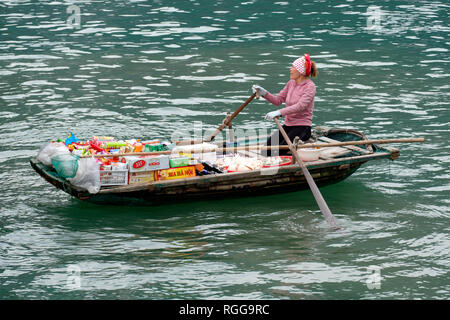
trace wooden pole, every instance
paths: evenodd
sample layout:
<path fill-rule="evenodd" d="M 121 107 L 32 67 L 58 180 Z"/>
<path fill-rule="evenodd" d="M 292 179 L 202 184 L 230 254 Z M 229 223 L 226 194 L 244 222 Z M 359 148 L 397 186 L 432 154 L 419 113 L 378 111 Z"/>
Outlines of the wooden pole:
<path fill-rule="evenodd" d="M 209 142 L 213 140 L 216 135 L 231 122 L 255 97 L 257 93 L 253 93 L 238 109 L 234 111 L 232 115 L 224 122 L 223 127 L 222 126 L 222 125 L 208 138 L 204 141 L 206 142 Z"/>
<path fill-rule="evenodd" d="M 279 122 L 277 117 L 275 117 L 274 120 L 276 124 L 284 138 L 284 139 L 288 144 L 289 148 L 299 164 L 316 201 L 325 219 L 333 229 L 339 229 L 340 227 L 337 221 L 331 212 L 322 195 L 312 177 L 302 160 L 300 155 L 294 146 L 283 128 Z"/>
<path fill-rule="evenodd" d="M 400 138 L 398 139 L 380 139 L 368 140 L 350 141 L 330 143 L 311 143 L 299 144 L 296 148 L 320 148 L 341 146 L 354 145 L 382 144 L 395 143 L 408 143 L 423 142 L 426 140 L 423 138 Z M 256 149 L 267 150 L 274 150 L 278 149 L 283 150 L 289 149 L 289 146 L 285 145 L 276 146 L 252 145 L 247 145 L 249 146 L 221 148 L 217 151 L 235 151 Z"/>
<path fill-rule="evenodd" d="M 228 124 L 229 132 L 229 140 L 230 142 L 234 142 L 234 134 L 232 125 L 232 121 L 231 120 Z M 228 116 L 230 116 L 230 114 L 228 111 Z"/>
<path fill-rule="evenodd" d="M 231 116 L 227 116 L 221 125 L 206 139 L 202 141 L 203 140 L 176 141 L 175 143 L 178 145 L 184 145 L 195 144 L 205 142 L 211 142 L 215 137 L 218 134 L 226 127 L 227 127 L 238 114 L 255 98 L 256 94 L 257 93 L 253 93 L 239 108 L 235 110 Z"/>

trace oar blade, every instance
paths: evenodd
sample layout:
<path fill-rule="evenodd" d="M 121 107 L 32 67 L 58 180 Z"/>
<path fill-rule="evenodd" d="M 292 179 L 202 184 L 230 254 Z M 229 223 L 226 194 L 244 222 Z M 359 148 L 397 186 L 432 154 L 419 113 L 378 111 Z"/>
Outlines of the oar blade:
<path fill-rule="evenodd" d="M 328 223 L 333 229 L 339 229 L 341 228 L 339 224 L 332 213 L 313 179 L 311 175 L 304 165 L 302 165 L 302 170 L 305 177 L 316 201 L 325 219 Z"/>
<path fill-rule="evenodd" d="M 301 167 L 304 175 L 313 194 L 316 201 L 325 219 L 333 229 L 338 229 L 340 228 L 336 220 L 332 214 L 330 210 L 312 177 L 308 170 L 304 164 L 298 152 L 293 145 L 290 139 L 283 128 L 279 122 L 277 117 L 275 117 L 274 120 L 277 126 L 289 147 L 293 155 Z"/>

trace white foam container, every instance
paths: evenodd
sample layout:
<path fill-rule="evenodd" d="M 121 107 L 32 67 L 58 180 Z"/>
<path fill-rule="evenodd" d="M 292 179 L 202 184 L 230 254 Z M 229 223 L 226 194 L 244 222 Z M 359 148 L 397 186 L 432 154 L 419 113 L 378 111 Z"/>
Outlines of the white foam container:
<path fill-rule="evenodd" d="M 216 152 L 207 152 L 205 153 L 193 153 L 192 156 L 193 158 L 198 160 L 201 161 L 206 161 L 214 163 L 217 159 L 217 155 Z"/>
<path fill-rule="evenodd" d="M 304 161 L 306 162 L 311 161 L 315 161 L 319 159 L 320 153 L 320 149 L 306 148 L 299 148 L 298 151 L 303 162 Z"/>
<path fill-rule="evenodd" d="M 177 146 L 172 150 L 175 152 L 197 153 L 216 151 L 218 147 L 217 145 L 208 143 L 202 143 L 200 144 L 195 144 L 189 145 Z"/>

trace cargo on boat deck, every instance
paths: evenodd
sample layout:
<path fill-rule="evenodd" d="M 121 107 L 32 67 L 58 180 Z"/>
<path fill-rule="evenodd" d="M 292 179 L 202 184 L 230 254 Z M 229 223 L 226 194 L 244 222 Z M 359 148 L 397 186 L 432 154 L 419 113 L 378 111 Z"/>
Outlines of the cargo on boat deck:
<path fill-rule="evenodd" d="M 152 182 L 158 180 L 158 171 L 144 171 L 142 172 L 130 172 L 129 175 L 129 182 L 127 182 L 131 185 L 133 184 L 146 183 Z"/>
<path fill-rule="evenodd" d="M 174 153 L 178 153 L 191 154 L 192 158 L 196 159 L 200 161 L 204 161 L 215 162 L 217 159 L 217 155 L 216 153 L 218 146 L 214 144 L 206 143 L 198 144 L 179 146 L 175 147 L 173 150 Z"/>
<path fill-rule="evenodd" d="M 169 162 L 169 157 L 166 155 L 157 155 L 155 156 L 127 156 L 127 160 L 129 164 L 130 172 L 139 172 L 159 170 L 163 169 L 167 169 L 170 167 Z"/>
<path fill-rule="evenodd" d="M 180 156 L 178 157 L 174 157 L 169 159 L 170 168 L 178 167 L 187 166 L 190 164 L 190 158 L 185 156 Z M 164 169 L 166 169 L 165 167 Z"/>
<path fill-rule="evenodd" d="M 195 166 L 187 166 L 183 167 L 180 167 L 167 169 L 163 170 L 159 170 L 158 177 L 158 181 L 167 180 L 195 177 L 196 175 L 196 171 Z"/>

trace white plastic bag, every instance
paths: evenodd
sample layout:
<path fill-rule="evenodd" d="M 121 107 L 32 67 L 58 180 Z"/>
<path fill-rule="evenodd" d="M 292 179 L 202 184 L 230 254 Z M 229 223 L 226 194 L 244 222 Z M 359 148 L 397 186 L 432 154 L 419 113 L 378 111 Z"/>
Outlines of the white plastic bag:
<path fill-rule="evenodd" d="M 59 154 L 63 154 L 70 153 L 70 152 L 63 142 L 51 142 L 50 143 L 43 145 L 40 150 L 37 156 L 37 160 L 38 160 L 42 163 L 48 166 L 52 166 L 51 159 L 54 156 Z"/>
<path fill-rule="evenodd" d="M 99 163 L 93 158 L 82 158 L 78 160 L 78 169 L 76 174 L 74 178 L 66 179 L 73 185 L 79 187 L 86 190 L 90 193 L 93 194 L 97 193 L 100 189 L 101 185 L 100 184 L 100 172 Z"/>

